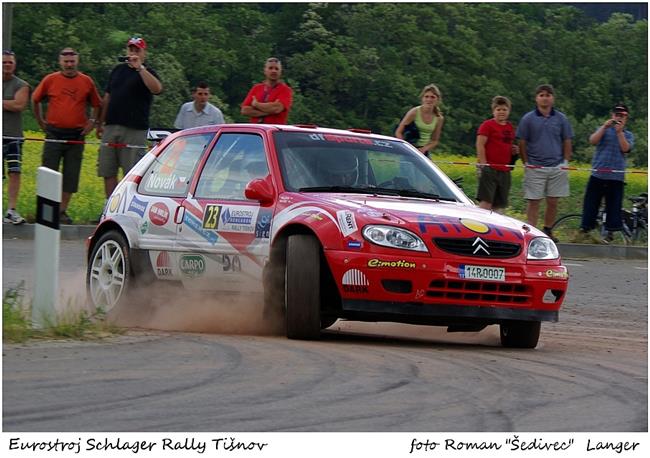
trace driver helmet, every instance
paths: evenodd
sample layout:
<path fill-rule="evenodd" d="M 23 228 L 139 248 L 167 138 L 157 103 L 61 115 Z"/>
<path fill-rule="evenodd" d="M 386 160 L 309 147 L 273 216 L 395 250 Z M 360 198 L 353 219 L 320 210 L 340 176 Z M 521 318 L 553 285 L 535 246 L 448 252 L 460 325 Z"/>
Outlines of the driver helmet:
<path fill-rule="evenodd" d="M 327 185 L 338 185 L 349 186 L 357 183 L 359 176 L 359 164 L 357 156 L 350 152 L 329 152 L 320 160 L 321 169 Z"/>

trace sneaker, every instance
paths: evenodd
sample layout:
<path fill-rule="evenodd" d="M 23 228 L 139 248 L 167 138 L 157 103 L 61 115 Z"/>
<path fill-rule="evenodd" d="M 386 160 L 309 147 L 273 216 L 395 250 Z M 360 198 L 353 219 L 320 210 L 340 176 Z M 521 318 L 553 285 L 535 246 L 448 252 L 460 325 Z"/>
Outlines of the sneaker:
<path fill-rule="evenodd" d="M 584 229 L 580 229 L 571 240 L 572 243 L 591 244 L 597 244 L 602 241 L 596 237 L 591 231 L 585 231 Z"/>
<path fill-rule="evenodd" d="M 554 243 L 558 243 L 559 241 L 553 234 L 551 228 L 547 227 L 545 227 L 544 226 L 543 231 Z"/>
<path fill-rule="evenodd" d="M 606 236 L 602 238 L 601 242 L 604 244 L 610 244 L 614 242 L 614 237 L 612 232 L 607 232 Z"/>
<path fill-rule="evenodd" d="M 18 225 L 22 224 L 26 222 L 24 218 L 14 209 L 9 209 L 6 215 L 4 216 L 3 221 L 5 223 L 12 223 L 10 224 Z"/>
<path fill-rule="evenodd" d="M 71 225 L 73 224 L 73 221 L 66 211 L 62 211 L 60 214 L 59 218 L 60 224 Z"/>

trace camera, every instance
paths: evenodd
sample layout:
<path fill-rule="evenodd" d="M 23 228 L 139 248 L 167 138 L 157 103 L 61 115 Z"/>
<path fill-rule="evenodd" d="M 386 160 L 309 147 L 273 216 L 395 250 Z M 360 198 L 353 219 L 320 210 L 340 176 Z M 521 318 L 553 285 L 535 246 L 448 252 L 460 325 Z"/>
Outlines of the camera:
<path fill-rule="evenodd" d="M 129 57 L 127 56 L 120 56 L 117 58 L 118 62 L 127 62 L 129 61 Z"/>
<path fill-rule="evenodd" d="M 621 124 L 621 122 L 617 120 L 613 120 L 612 124 L 617 125 Z"/>

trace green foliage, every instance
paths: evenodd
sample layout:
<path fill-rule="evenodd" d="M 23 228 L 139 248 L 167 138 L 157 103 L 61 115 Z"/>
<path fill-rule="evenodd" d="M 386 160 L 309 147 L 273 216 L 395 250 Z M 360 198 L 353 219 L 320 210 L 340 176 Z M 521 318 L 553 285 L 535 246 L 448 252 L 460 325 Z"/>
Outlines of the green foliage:
<path fill-rule="evenodd" d="M 37 329 L 32 329 L 30 304 L 25 304 L 24 287 L 24 282 L 20 282 L 15 288 L 10 288 L 3 294 L 3 342 L 22 342 L 36 338 L 44 339 L 61 338 L 84 339 L 95 339 L 123 333 L 122 329 L 117 327 L 106 320 L 106 313 L 100 309 L 90 313 L 69 302 L 63 312 L 58 313 L 53 317 L 46 317 L 44 327 Z"/>

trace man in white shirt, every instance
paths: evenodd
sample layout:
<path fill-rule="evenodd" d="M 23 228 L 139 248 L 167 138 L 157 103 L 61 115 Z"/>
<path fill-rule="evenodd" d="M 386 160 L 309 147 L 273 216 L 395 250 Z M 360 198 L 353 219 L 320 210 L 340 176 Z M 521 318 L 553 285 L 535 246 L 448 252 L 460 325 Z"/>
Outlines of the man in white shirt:
<path fill-rule="evenodd" d="M 174 126 L 178 129 L 183 129 L 207 125 L 222 124 L 225 122 L 222 112 L 216 107 L 208 102 L 210 95 L 210 90 L 208 86 L 205 82 L 199 82 L 192 91 L 193 102 L 188 102 L 182 105 L 175 121 Z"/>

